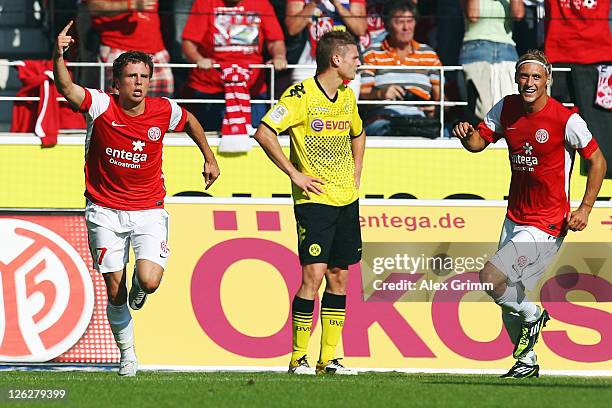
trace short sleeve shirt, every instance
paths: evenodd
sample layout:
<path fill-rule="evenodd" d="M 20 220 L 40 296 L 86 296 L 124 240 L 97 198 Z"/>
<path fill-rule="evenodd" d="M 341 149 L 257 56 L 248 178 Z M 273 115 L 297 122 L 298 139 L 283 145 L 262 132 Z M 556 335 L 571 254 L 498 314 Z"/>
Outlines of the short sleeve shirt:
<path fill-rule="evenodd" d="M 325 193 L 318 195 L 314 194 L 308 199 L 300 188 L 293 185 L 293 197 L 296 204 L 317 203 L 338 206 L 350 204 L 358 198 L 354 175 L 355 167 L 351 146 L 351 138 L 360 136 L 363 131 L 362 121 L 359 115 L 354 94 L 351 88 L 341 85 L 333 99 L 329 98 L 315 78 L 310 78 L 287 89 L 278 102 L 261 121 L 276 133 L 289 129 L 291 141 L 290 159 L 297 169 L 307 175 L 322 179 L 325 183 L 322 187 Z"/>
<path fill-rule="evenodd" d="M 182 131 L 187 119 L 187 112 L 172 100 L 165 98 L 145 98 L 145 112 L 137 116 L 129 116 L 121 108 L 118 102 L 118 95 L 105 93 L 99 90 L 85 88 L 85 98 L 79 110 L 86 114 L 87 128 L 85 147 L 85 177 L 86 187 L 85 196 L 94 203 L 109 208 L 120 210 L 142 210 L 162 207 L 165 195 L 164 177 L 162 171 L 162 159 L 163 139 L 167 131 Z"/>

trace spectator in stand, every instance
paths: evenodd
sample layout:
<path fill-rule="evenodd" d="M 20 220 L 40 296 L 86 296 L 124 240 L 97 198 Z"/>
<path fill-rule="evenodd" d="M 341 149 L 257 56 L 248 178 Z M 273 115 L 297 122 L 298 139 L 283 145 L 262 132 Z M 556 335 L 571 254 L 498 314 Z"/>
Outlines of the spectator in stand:
<path fill-rule="evenodd" d="M 543 49 L 544 41 L 544 23 L 545 9 L 544 0 L 523 0 L 525 11 L 525 17 L 521 20 L 514 22 L 513 31 L 513 38 L 516 43 L 516 49 L 519 55 L 525 54 L 528 50 L 539 49 Z"/>
<path fill-rule="evenodd" d="M 194 0 L 174 0 L 172 4 L 174 27 L 174 44 L 173 49 L 176 48 L 178 53 L 182 52 L 182 34 L 192 7 Z"/>
<path fill-rule="evenodd" d="M 523 0 L 500 1 L 496 0 L 461 0 L 467 20 L 463 44 L 459 58 L 459 63 L 463 65 L 465 80 L 460 82 L 463 99 L 468 101 L 468 108 L 466 114 L 469 122 L 478 123 L 494 105 L 504 96 L 516 93 L 516 88 L 514 80 L 515 66 L 518 57 L 512 35 L 512 19 L 518 20 L 524 17 L 524 7 Z"/>
<path fill-rule="evenodd" d="M 611 5 L 610 0 L 587 1 L 546 0 L 546 27 L 545 52 L 551 63 L 558 67 L 562 66 L 571 68 L 571 74 L 556 73 L 557 80 L 553 82 L 552 95 L 564 94 L 568 87 L 570 95 L 597 141 L 608 162 L 612 164 L 612 138 L 610 134 L 612 127 L 612 101 L 604 96 L 612 94 L 612 35 L 608 21 Z M 608 166 L 606 177 L 612 179 L 612 166 Z"/>
<path fill-rule="evenodd" d="M 329 31 L 336 30 L 348 31 L 357 38 L 366 34 L 367 28 L 365 0 L 287 0 L 287 6 L 285 20 L 288 35 L 294 36 L 306 29 L 308 30 L 309 37 L 297 64 L 312 65 L 312 69 L 294 69 L 292 76 L 292 82 L 297 83 L 315 75 L 315 60 L 316 44 L 323 34 Z M 360 86 L 359 74 L 349 84 L 358 98 Z"/>
<path fill-rule="evenodd" d="M 433 49 L 428 45 L 419 43 L 413 39 L 418 15 L 414 3 L 408 0 L 391 0 L 384 7 L 384 22 L 388 35 L 379 47 L 369 49 L 364 56 L 364 65 L 441 66 L 441 62 Z M 416 70 L 399 70 L 391 68 L 366 69 L 362 72 L 361 99 L 400 101 L 427 101 L 440 99 L 440 71 L 424 69 Z M 366 134 L 376 136 L 419 136 L 435 138 L 439 135 L 439 122 L 435 117 L 435 107 L 430 105 L 377 105 L 366 114 Z"/>
<path fill-rule="evenodd" d="M 457 0 L 438 0 L 436 10 L 436 41 L 437 45 L 436 49 L 441 61 L 445 65 L 453 66 L 459 64 L 459 53 L 463 42 L 464 30 L 463 12 L 461 6 Z M 452 77 L 456 77 L 456 72 L 452 71 L 447 74 L 446 78 L 448 81 L 448 74 Z"/>
<path fill-rule="evenodd" d="M 384 24 L 383 18 L 384 6 L 387 2 L 387 0 L 366 0 L 367 26 L 367 32 L 360 37 L 360 45 L 364 51 L 370 48 L 375 48 L 380 46 L 387 34 Z"/>
<path fill-rule="evenodd" d="M 129 50 L 141 51 L 151 55 L 156 66 L 150 83 L 149 96 L 171 96 L 174 91 L 174 82 L 171 69 L 167 67 L 160 67 L 156 65 L 170 62 L 170 56 L 163 43 L 158 12 L 158 0 L 82 0 L 87 2 L 87 8 L 91 16 L 91 26 L 100 34 L 99 60 L 102 62 L 111 63 L 120 55 Z M 112 66 L 105 70 L 108 89 L 112 89 Z"/>
<path fill-rule="evenodd" d="M 236 64 L 246 68 L 251 64 L 264 64 L 263 53 L 265 44 L 275 70 L 285 70 L 287 65 L 283 31 L 268 0 L 195 0 L 183 33 L 182 50 L 188 60 L 198 66 L 190 72 L 184 92 L 185 97 L 207 99 L 224 99 L 224 83 L 219 70 L 212 68 L 215 63 L 224 67 Z M 194 104 L 192 111 L 197 118 L 201 120 L 209 131 L 220 131 L 225 109 L 225 105 L 210 103 L 208 104 Z M 251 97 L 267 98 L 266 70 L 252 68 L 247 84 Z M 251 103 L 252 126 L 257 127 L 267 108 L 265 104 Z"/>

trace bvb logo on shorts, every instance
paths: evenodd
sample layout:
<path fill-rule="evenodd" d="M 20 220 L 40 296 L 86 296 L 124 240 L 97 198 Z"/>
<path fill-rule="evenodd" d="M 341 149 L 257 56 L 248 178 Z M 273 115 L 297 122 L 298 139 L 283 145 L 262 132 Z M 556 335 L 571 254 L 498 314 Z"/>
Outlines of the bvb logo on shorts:
<path fill-rule="evenodd" d="M 316 244 L 311 244 L 309 248 L 309 254 L 312 256 L 319 256 L 321 253 L 321 248 L 318 244 L 314 243 Z"/>

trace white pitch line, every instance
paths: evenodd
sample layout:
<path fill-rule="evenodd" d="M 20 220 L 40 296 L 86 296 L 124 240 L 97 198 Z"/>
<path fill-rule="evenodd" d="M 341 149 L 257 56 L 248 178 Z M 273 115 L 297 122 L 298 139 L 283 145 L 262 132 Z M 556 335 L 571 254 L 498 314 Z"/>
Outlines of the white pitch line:
<path fill-rule="evenodd" d="M 176 372 L 202 372 L 206 373 L 219 372 L 230 372 L 234 373 L 241 372 L 247 373 L 270 372 L 283 373 L 287 371 L 287 366 L 203 366 L 181 365 L 139 365 L 139 371 Z M 378 373 L 395 372 L 410 374 L 447 374 L 470 375 L 499 375 L 505 373 L 508 369 L 462 369 L 440 368 L 352 368 L 361 373 L 374 372 Z M 0 371 L 70 371 L 99 372 L 113 370 L 117 365 L 96 366 L 76 365 L 63 364 L 59 365 L 46 365 L 42 364 L 32 365 L 14 363 L 2 365 Z M 612 377 L 612 370 L 541 370 L 540 374 L 554 376 L 599 377 Z"/>
<path fill-rule="evenodd" d="M 138 368 L 144 371 L 164 371 L 187 372 L 286 372 L 287 368 L 283 366 L 188 366 L 178 365 L 174 366 L 170 365 L 143 365 Z M 508 369 L 456 369 L 434 368 L 352 368 L 361 373 L 372 372 L 398 372 L 412 374 L 461 374 L 484 375 L 497 375 L 506 373 Z M 540 373 L 545 375 L 558 376 L 603 377 L 612 377 L 612 370 L 541 370 Z"/>

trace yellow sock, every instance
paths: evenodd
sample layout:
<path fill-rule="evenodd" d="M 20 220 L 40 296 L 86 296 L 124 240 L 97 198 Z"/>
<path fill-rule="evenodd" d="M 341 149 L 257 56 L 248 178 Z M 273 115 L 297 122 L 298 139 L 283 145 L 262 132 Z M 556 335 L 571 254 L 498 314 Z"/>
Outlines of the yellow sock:
<path fill-rule="evenodd" d="M 342 332 L 345 317 L 346 295 L 337 295 L 325 292 L 321 304 L 321 322 L 322 326 L 321 345 L 320 355 L 318 365 L 326 365 L 331 359 L 335 358 L 336 348 Z"/>
<path fill-rule="evenodd" d="M 306 355 L 311 332 L 312 320 L 313 320 L 314 300 L 308 300 L 295 296 L 292 305 L 292 322 L 293 336 L 291 360 L 290 364 L 294 366 L 298 365 L 297 360 Z"/>

